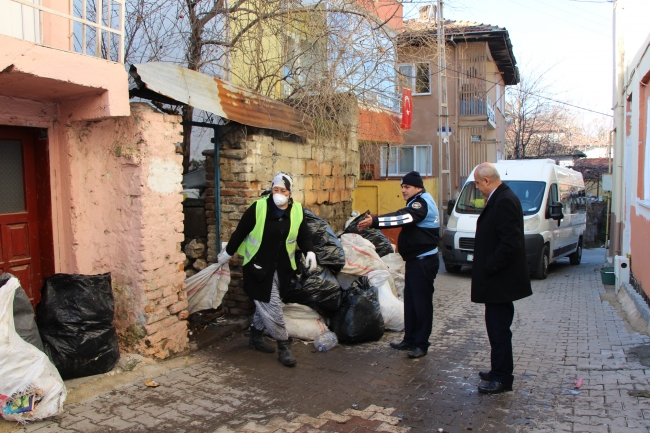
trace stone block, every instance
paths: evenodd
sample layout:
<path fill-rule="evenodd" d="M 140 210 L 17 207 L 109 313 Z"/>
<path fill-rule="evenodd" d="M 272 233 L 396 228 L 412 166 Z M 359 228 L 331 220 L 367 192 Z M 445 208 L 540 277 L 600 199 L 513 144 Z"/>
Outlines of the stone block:
<path fill-rule="evenodd" d="M 169 311 L 163 306 L 164 307 L 160 307 L 156 310 L 150 313 L 145 313 L 146 321 L 147 324 L 151 324 L 162 320 L 170 315 Z"/>
<path fill-rule="evenodd" d="M 345 187 L 347 189 L 353 190 L 356 186 L 356 178 L 353 176 L 346 176 L 345 181 L 346 182 Z"/>
<path fill-rule="evenodd" d="M 185 320 L 189 317 L 189 313 L 188 310 L 184 310 L 180 312 L 179 312 L 177 316 L 179 320 Z"/>
<path fill-rule="evenodd" d="M 335 180 L 335 184 L 334 188 L 340 191 L 344 190 L 346 187 L 345 183 L 345 178 L 339 176 L 335 176 L 334 178 Z"/>
<path fill-rule="evenodd" d="M 332 174 L 332 163 L 330 162 L 321 162 L 319 165 L 319 170 L 318 174 L 321 176 L 331 176 Z M 334 160 L 334 158 L 330 159 L 327 160 Z"/>
<path fill-rule="evenodd" d="M 319 174 L 318 162 L 315 160 L 308 160 L 310 161 L 305 161 L 305 166 L 304 173 L 314 175 Z"/>
<path fill-rule="evenodd" d="M 144 327 L 147 335 L 151 335 L 157 332 L 161 329 L 166 328 L 178 322 L 178 318 L 175 316 L 170 316 L 169 311 L 166 309 L 168 317 L 162 320 L 152 323 L 145 324 Z"/>
<path fill-rule="evenodd" d="M 186 300 L 187 298 L 187 292 L 184 290 L 183 290 L 178 293 L 178 300 L 181 301 Z"/>
<path fill-rule="evenodd" d="M 341 195 L 342 195 L 340 190 L 335 190 L 330 192 L 330 197 L 329 201 L 332 203 L 337 203 L 341 201 Z"/>
<path fill-rule="evenodd" d="M 344 190 L 340 191 L 340 201 L 344 201 L 346 202 L 351 201 L 351 192 L 348 190 Z"/>
<path fill-rule="evenodd" d="M 305 205 L 311 205 L 316 203 L 318 198 L 317 192 L 309 191 L 305 191 L 304 196 L 304 200 L 302 203 Z"/>
<path fill-rule="evenodd" d="M 188 306 L 188 302 L 187 300 L 183 300 L 169 306 L 168 309 L 171 314 L 176 314 L 183 310 L 185 310 Z"/>
<path fill-rule="evenodd" d="M 186 338 L 187 334 L 187 322 L 183 320 L 184 321 L 179 321 L 176 316 L 171 316 L 177 322 L 172 323 L 165 327 L 160 329 L 156 332 L 147 336 L 145 340 L 148 344 L 154 345 L 159 342 L 165 339 Z"/>
<path fill-rule="evenodd" d="M 321 182 L 323 190 L 324 189 L 333 189 L 335 186 L 335 180 L 332 176 L 326 176 L 321 178 Z"/>
<path fill-rule="evenodd" d="M 330 196 L 330 192 L 328 191 L 323 191 L 321 190 L 317 192 L 317 198 L 316 203 L 320 204 L 324 203 L 329 202 Z"/>

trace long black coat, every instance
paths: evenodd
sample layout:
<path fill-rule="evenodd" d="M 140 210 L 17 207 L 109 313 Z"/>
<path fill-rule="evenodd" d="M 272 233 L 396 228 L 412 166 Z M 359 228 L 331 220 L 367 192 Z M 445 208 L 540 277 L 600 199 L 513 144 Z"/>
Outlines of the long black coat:
<path fill-rule="evenodd" d="M 244 285 L 243 289 L 252 299 L 263 302 L 269 302 L 272 289 L 273 273 L 277 270 L 280 286 L 280 296 L 284 297 L 294 271 L 291 266 L 286 247 L 286 241 L 290 227 L 290 217 L 293 200 L 281 216 L 276 215 L 271 196 L 266 202 L 268 207 L 261 245 L 257 253 L 243 268 Z M 259 202 L 255 202 L 244 213 L 226 248 L 228 254 L 233 255 L 249 233 L 253 230 L 256 222 L 256 207 Z M 313 245 L 304 218 L 298 230 L 297 242 L 302 252 L 306 253 L 313 250 Z M 256 269 L 254 265 L 258 265 L 262 270 Z M 298 260 L 298 253 L 295 258 Z"/>
<path fill-rule="evenodd" d="M 477 223 L 474 251 L 474 260 L 472 272 L 471 301 L 477 303 L 498 303 L 511 302 L 532 295 L 524 237 L 523 214 L 520 201 L 513 191 L 505 184 L 501 184 L 493 193 L 479 217 Z"/>

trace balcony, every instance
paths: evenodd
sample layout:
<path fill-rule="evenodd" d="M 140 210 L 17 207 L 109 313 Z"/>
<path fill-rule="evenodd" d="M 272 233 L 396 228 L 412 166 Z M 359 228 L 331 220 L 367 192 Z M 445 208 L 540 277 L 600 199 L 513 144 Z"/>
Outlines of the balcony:
<path fill-rule="evenodd" d="M 489 96 L 486 95 L 484 100 L 478 99 L 468 99 L 459 101 L 459 116 L 472 116 L 479 119 L 476 120 L 487 120 L 489 125 L 494 129 L 496 128 L 495 115 L 495 107 Z"/>
<path fill-rule="evenodd" d="M 0 34 L 47 47 L 99 58 L 119 63 L 124 63 L 124 26 L 125 0 L 0 0 Z"/>

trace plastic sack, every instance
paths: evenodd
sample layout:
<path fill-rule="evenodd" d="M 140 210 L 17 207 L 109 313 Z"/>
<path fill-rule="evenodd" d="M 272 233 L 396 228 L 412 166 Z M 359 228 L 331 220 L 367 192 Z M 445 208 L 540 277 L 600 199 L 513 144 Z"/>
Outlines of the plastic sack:
<path fill-rule="evenodd" d="M 38 326 L 45 350 L 63 378 L 67 379 L 105 373 L 111 370 L 119 360 L 120 356 L 116 331 L 113 323 L 114 307 L 110 273 L 98 275 L 56 274 L 46 279 L 41 293 L 42 297 L 36 309 Z"/>
<path fill-rule="evenodd" d="M 304 209 L 304 220 L 311 235 L 315 253 L 317 257 L 318 264 L 328 268 L 334 272 L 339 272 L 345 264 L 345 257 L 342 245 L 328 223 L 309 210 Z"/>
<path fill-rule="evenodd" d="M 343 234 L 340 239 L 345 252 L 346 260 L 346 265 L 342 271 L 344 273 L 363 276 L 368 274 L 373 271 L 381 270 L 388 271 L 388 267 L 376 253 L 374 245 L 369 241 L 357 234 Z M 391 276 L 389 283 L 394 294 L 398 294 Z"/>
<path fill-rule="evenodd" d="M 356 280 L 359 276 L 357 275 L 349 274 L 341 272 L 337 274 L 336 273 L 336 277 L 338 282 L 341 287 L 342 290 L 348 290 L 348 289 Z"/>
<path fill-rule="evenodd" d="M 18 280 L 13 276 L 0 287 L 0 379 L 0 414 L 5 420 L 19 422 L 34 421 L 61 414 L 67 394 L 65 386 L 57 370 L 44 353 L 25 341 L 16 333 L 12 309 L 15 293 L 22 289 Z"/>
<path fill-rule="evenodd" d="M 287 330 L 289 337 L 311 341 L 324 332 L 329 331 L 321 315 L 310 307 L 298 304 L 285 304 L 283 307 L 283 313 Z"/>
<path fill-rule="evenodd" d="M 201 310 L 215 309 L 221 305 L 223 298 L 227 291 L 231 278 L 230 270 L 228 264 L 220 265 L 215 263 L 207 267 L 198 273 L 186 279 L 185 281 L 188 304 L 188 312 L 191 314 Z"/>
<path fill-rule="evenodd" d="M 338 310 L 341 303 L 341 297 L 342 291 L 336 278 L 329 269 L 318 266 L 311 272 L 300 263 L 299 267 L 299 271 L 294 277 L 287 291 L 282 300 L 287 303 L 296 303 L 309 306 L 325 317 L 328 317 Z"/>
<path fill-rule="evenodd" d="M 360 215 L 351 221 L 347 225 L 344 231 L 346 233 L 358 234 L 372 243 L 375 247 L 377 254 L 381 257 L 395 252 L 391 243 L 379 229 L 369 228 L 360 231 L 357 226 L 358 223 L 366 217 L 369 213 L 367 212 Z"/>
<path fill-rule="evenodd" d="M 357 343 L 369 341 L 377 341 L 383 336 L 385 327 L 378 297 L 378 291 L 374 288 L 370 287 L 367 277 L 359 277 L 343 295 L 341 307 L 330 320 L 330 328 L 337 336 L 340 343 Z"/>
<path fill-rule="evenodd" d="M 405 263 L 400 254 L 394 253 L 395 254 L 390 254 L 383 257 L 381 259 L 387 266 L 395 285 L 397 297 L 401 300 L 403 300 L 403 294 L 405 282 Z"/>
<path fill-rule="evenodd" d="M 371 285 L 377 289 L 380 307 L 386 330 L 396 331 L 400 332 L 404 330 L 404 304 L 392 292 L 388 281 L 384 281 L 381 285 L 377 286 Z"/>
<path fill-rule="evenodd" d="M 25 291 L 20 286 L 20 290 L 16 290 L 13 302 L 13 315 L 15 330 L 22 339 L 44 352 L 44 349 L 36 323 L 34 314 L 34 310 Z M 0 275 L 0 287 L 15 276 L 6 272 Z"/>

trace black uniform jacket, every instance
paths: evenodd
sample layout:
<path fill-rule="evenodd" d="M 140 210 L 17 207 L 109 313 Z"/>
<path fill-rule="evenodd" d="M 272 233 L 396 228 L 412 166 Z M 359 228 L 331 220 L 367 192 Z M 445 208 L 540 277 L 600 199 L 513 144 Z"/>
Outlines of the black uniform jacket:
<path fill-rule="evenodd" d="M 286 242 L 290 226 L 290 214 L 293 200 L 281 216 L 276 215 L 271 196 L 266 200 L 268 208 L 261 244 L 255 256 L 243 267 L 244 285 L 244 290 L 252 299 L 263 302 L 269 302 L 272 288 L 273 274 L 277 269 L 280 285 L 280 296 L 284 297 L 294 271 L 291 266 L 286 247 Z M 256 222 L 256 207 L 259 202 L 254 202 L 244 213 L 226 248 L 228 254 L 233 255 L 254 227 Z M 297 240 L 300 250 L 306 253 L 313 250 L 313 244 L 304 219 L 299 228 Z M 298 251 L 295 259 L 298 260 Z"/>
<path fill-rule="evenodd" d="M 501 184 L 493 193 L 479 217 L 477 223 L 474 251 L 474 261 L 472 270 L 471 301 L 477 303 L 498 303 L 511 302 L 532 295 L 524 238 L 523 214 L 520 201 L 513 191 L 505 184 Z"/>

